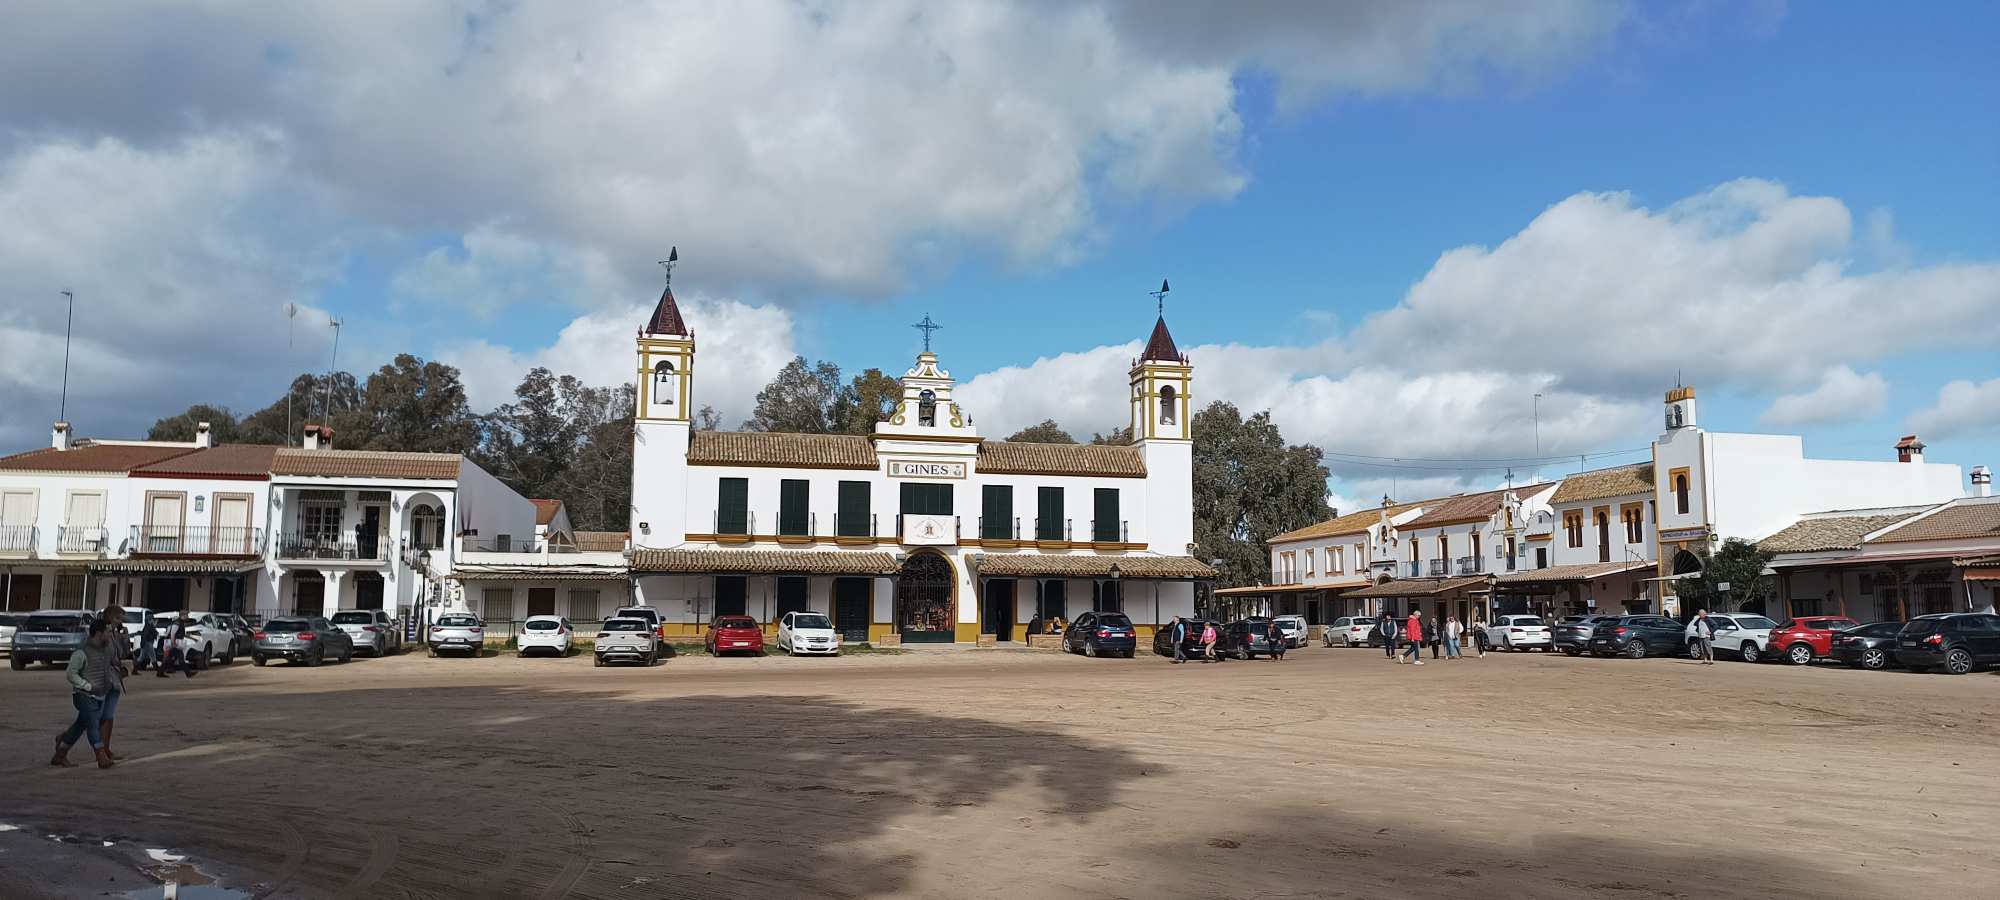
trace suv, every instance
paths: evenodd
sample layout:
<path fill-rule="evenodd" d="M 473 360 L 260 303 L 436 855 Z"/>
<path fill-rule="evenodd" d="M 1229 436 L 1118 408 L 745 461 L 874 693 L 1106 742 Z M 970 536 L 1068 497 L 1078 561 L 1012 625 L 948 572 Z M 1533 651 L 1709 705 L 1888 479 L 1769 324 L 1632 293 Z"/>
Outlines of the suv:
<path fill-rule="evenodd" d="M 1623 655 L 1636 660 L 1654 654 L 1677 654 L 1686 648 L 1685 627 L 1675 619 L 1654 615 L 1637 615 L 1620 617 L 1596 623 L 1589 646 L 1592 653 L 1601 656 Z"/>
<path fill-rule="evenodd" d="M 87 612 L 68 610 L 44 610 L 21 615 L 10 645 L 10 667 L 16 671 L 24 669 L 30 663 L 66 664 L 73 652 L 81 647 L 93 620 Z"/>
<path fill-rule="evenodd" d="M 1768 649 L 1780 658 L 1796 665 L 1806 665 L 1817 659 L 1827 659 L 1833 657 L 1832 642 L 1834 633 L 1861 626 L 1859 621 L 1843 616 L 1809 616 L 1795 618 L 1778 627 L 1769 634 Z"/>
<path fill-rule="evenodd" d="M 1249 660 L 1260 654 L 1268 656 L 1273 654 L 1269 638 L 1270 620 L 1254 617 L 1230 623 L 1219 630 L 1216 652 L 1218 658 L 1229 656 L 1242 660 Z"/>
<path fill-rule="evenodd" d="M 1982 663 L 2000 662 L 2000 616 L 1988 613 L 1953 613 L 1920 616 L 1909 621 L 1897 635 L 1895 655 L 1898 662 L 1912 671 L 1924 671 L 1941 666 L 1949 674 L 1966 674 Z"/>
<path fill-rule="evenodd" d="M 366 651 L 370 656 L 381 657 L 400 649 L 401 633 L 387 613 L 381 610 L 340 610 L 331 617 L 331 623 L 349 635 L 358 651 Z"/>
<path fill-rule="evenodd" d="M 1375 635 L 1376 619 L 1368 616 L 1339 617 L 1324 630 L 1324 645 L 1330 647 L 1337 641 L 1350 648 L 1380 643 L 1380 637 Z"/>
<path fill-rule="evenodd" d="M 1761 615 L 1748 613 L 1709 613 L 1709 620 L 1714 630 L 1711 648 L 1718 653 L 1736 653 L 1744 662 L 1755 662 L 1767 656 L 1774 644 L 1770 643 L 1772 631 L 1778 624 Z"/>
<path fill-rule="evenodd" d="M 1578 656 L 1587 651 L 1596 625 L 1610 621 L 1617 617 L 1605 615 L 1574 615 L 1562 617 L 1551 629 L 1553 647 L 1572 657 Z"/>
<path fill-rule="evenodd" d="M 1136 630 L 1128 617 L 1121 613 L 1111 612 L 1086 612 L 1078 616 L 1063 633 L 1061 646 L 1064 651 L 1083 654 L 1090 657 L 1107 656 L 1130 658 L 1136 654 Z"/>
<path fill-rule="evenodd" d="M 656 655 L 667 642 L 664 632 L 664 617 L 658 609 L 643 605 L 617 609 L 611 618 L 639 618 L 648 622 L 648 630 L 653 633 L 656 644 L 655 650 Z"/>
<path fill-rule="evenodd" d="M 635 662 L 648 667 L 652 666 L 658 657 L 658 637 L 650 631 L 651 625 L 643 618 L 614 616 L 602 622 L 593 647 L 593 666 L 601 667 L 611 662 Z"/>
<path fill-rule="evenodd" d="M 465 652 L 475 658 L 481 655 L 484 645 L 484 623 L 478 616 L 468 613 L 457 612 L 441 614 L 428 629 L 427 644 L 429 655 L 435 657 L 441 652 L 449 650 Z"/>
<path fill-rule="evenodd" d="M 1488 629 L 1489 642 L 1495 649 L 1524 650 L 1539 648 L 1547 652 L 1552 647 L 1550 631 L 1543 618 L 1533 615 L 1500 615 Z"/>

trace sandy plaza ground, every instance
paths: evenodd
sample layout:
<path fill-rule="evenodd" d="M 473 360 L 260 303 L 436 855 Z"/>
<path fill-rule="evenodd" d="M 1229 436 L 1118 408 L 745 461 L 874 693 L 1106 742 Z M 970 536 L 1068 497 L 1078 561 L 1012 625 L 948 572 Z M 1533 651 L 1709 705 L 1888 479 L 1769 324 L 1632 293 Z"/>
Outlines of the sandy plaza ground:
<path fill-rule="evenodd" d="M 419 653 L 312 669 L 239 663 L 192 679 L 139 677 L 120 710 L 115 770 L 48 768 L 51 739 L 71 715 L 59 670 L 0 673 L 0 892 L 11 898 L 160 895 L 140 869 L 146 848 L 187 856 L 189 884 L 214 878 L 231 897 L 1009 897 L 1769 897 L 1990 896 L 2000 882 L 2000 673 L 1942 676 L 1836 668 L 1509 654 L 1415 667 L 1389 665 L 1379 651 L 1308 648 L 1286 660 L 1175 666 L 1157 657 L 1093 660 L 1042 651 L 930 651 L 825 659 L 676 657 L 649 669 L 592 668 L 589 659 L 429 659 Z"/>

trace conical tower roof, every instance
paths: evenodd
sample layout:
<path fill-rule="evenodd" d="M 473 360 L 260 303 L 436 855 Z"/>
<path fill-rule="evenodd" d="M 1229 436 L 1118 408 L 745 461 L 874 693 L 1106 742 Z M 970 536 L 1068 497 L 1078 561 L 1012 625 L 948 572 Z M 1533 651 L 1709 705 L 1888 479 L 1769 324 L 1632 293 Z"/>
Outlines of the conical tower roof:
<path fill-rule="evenodd" d="M 660 334 L 685 336 L 689 333 L 678 307 L 669 285 L 663 292 L 644 331 L 649 334 Z"/>
<path fill-rule="evenodd" d="M 1183 360 L 1162 316 L 1157 321 L 1141 358 L 1142 361 L 1160 361 L 1178 363 Z"/>

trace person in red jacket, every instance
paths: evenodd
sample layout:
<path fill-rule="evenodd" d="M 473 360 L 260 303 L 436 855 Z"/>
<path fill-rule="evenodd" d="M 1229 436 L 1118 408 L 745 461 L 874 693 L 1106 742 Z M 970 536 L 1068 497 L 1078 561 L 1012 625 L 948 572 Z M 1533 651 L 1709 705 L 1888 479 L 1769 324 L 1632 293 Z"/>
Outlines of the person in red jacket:
<path fill-rule="evenodd" d="M 1404 632 L 1406 643 L 1405 653 L 1415 665 L 1423 665 L 1419 652 L 1423 644 L 1424 631 L 1420 612 L 1413 610 L 1406 622 Z M 1400 656 L 1397 664 L 1401 663 Z"/>

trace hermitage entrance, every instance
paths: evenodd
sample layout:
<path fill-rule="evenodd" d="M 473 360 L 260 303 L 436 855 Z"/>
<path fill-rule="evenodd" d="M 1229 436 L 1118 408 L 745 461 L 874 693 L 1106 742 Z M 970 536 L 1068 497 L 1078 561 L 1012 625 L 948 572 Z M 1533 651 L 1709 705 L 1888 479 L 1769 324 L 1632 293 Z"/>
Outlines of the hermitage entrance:
<path fill-rule="evenodd" d="M 903 643 L 952 643 L 955 639 L 956 610 L 953 594 L 955 576 L 949 563 L 937 553 L 912 553 L 905 562 L 896 581 L 896 624 Z"/>

